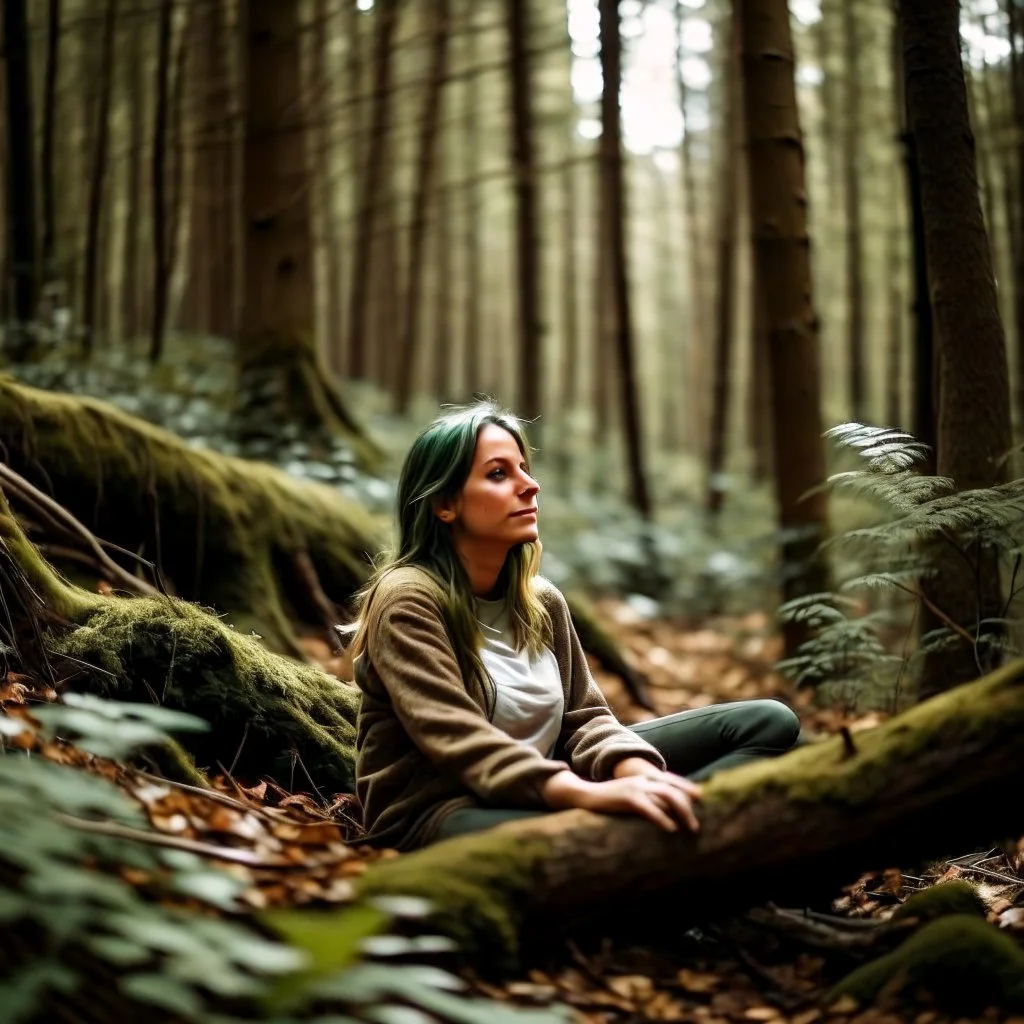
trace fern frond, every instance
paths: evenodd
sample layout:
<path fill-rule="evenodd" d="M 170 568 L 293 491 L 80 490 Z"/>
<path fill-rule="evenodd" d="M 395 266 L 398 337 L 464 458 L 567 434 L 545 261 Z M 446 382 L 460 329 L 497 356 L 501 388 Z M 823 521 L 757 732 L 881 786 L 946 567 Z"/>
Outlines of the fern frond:
<path fill-rule="evenodd" d="M 910 434 L 897 428 L 885 427 L 874 427 L 854 422 L 836 425 L 824 433 L 826 437 L 835 441 L 838 446 L 861 450 L 860 454 L 868 460 L 873 469 L 885 473 L 896 473 L 907 469 L 925 459 L 930 449 Z"/>

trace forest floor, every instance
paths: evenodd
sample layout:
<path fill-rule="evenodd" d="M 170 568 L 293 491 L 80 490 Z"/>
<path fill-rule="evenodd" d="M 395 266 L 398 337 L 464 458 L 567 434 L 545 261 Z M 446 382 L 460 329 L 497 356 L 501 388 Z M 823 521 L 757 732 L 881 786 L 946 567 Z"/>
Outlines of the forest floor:
<path fill-rule="evenodd" d="M 569 942 L 555 962 L 501 985 L 470 977 L 470 986 L 483 995 L 524 1006 L 564 1005 L 572 1008 L 579 1024 L 620 1024 L 643 1021 L 691 1021 L 700 1024 L 886 1024 L 897 1021 L 936 1024 L 954 1020 L 933 1009 L 874 1008 L 860 1012 L 848 997 L 828 1006 L 826 993 L 856 963 L 840 950 L 852 920 L 884 920 L 912 893 L 941 881 L 962 877 L 975 886 L 988 907 L 988 920 L 1024 938 L 1024 860 L 1017 850 L 962 851 L 963 856 L 906 875 L 898 865 L 854 879 L 834 897 L 828 920 L 818 920 L 817 947 L 773 934 L 754 946 L 736 943 L 727 927 L 687 931 L 672 948 L 641 948 L 607 940 L 584 950 Z M 324 798 L 283 788 L 273 782 L 217 776 L 213 793 L 171 782 L 83 753 L 69 744 L 31 740 L 43 756 L 103 774 L 137 798 L 169 845 L 204 855 L 241 877 L 246 884 L 244 900 L 252 908 L 343 905 L 353 898 L 353 880 L 375 861 L 399 855 L 359 845 L 352 796 Z M 876 725 L 885 715 L 814 707 L 812 693 L 796 693 L 770 669 L 781 652 L 766 615 L 758 614 L 687 623 L 641 619 L 622 601 L 599 602 L 601 617 L 626 649 L 634 667 L 646 676 L 658 715 L 740 698 L 779 697 L 797 708 L 810 738 L 846 728 L 853 732 Z M 29 714 L 33 700 L 57 699 L 25 678 L 9 675 L 0 689 L 0 707 L 15 718 Z M 595 667 L 595 674 L 620 720 L 633 723 L 654 716 L 633 701 L 620 680 Z M 344 680 L 348 669 L 319 638 L 309 637 L 306 649 Z M 803 914 L 803 908 L 768 909 L 780 919 Z M 991 1010 L 982 1019 L 1005 1019 Z"/>

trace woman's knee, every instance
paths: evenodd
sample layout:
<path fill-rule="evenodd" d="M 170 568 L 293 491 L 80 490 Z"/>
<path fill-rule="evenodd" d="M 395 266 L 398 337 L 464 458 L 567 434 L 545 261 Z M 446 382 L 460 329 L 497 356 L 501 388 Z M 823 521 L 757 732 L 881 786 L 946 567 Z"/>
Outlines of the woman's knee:
<path fill-rule="evenodd" d="M 755 726 L 757 745 L 771 748 L 783 752 L 790 750 L 797 744 L 800 735 L 801 725 L 798 715 L 783 702 L 773 699 L 764 699 L 750 702 Z"/>

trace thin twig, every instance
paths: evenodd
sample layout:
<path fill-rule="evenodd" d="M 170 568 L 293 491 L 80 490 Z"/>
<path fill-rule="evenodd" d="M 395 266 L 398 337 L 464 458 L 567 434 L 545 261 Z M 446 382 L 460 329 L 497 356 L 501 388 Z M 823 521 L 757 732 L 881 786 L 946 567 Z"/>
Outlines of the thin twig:
<path fill-rule="evenodd" d="M 137 829 L 114 822 L 84 819 L 58 812 L 55 817 L 59 822 L 77 830 L 107 837 L 131 841 L 184 851 L 252 868 L 265 869 L 291 869 L 308 867 L 305 862 L 286 860 L 268 860 L 258 857 L 248 850 L 217 846 L 188 838 Z"/>
<path fill-rule="evenodd" d="M 1024 886 L 1024 880 L 988 869 L 974 866 L 959 868 L 963 873 L 972 873 L 1004 882 L 1016 886 Z"/>
<path fill-rule="evenodd" d="M 135 774 L 139 777 L 154 784 L 169 786 L 238 810 L 263 815 L 275 823 L 287 822 L 294 823 L 294 819 L 286 812 L 273 807 L 266 807 L 256 803 L 251 804 L 215 789 L 207 789 L 197 786 L 164 778 L 138 769 Z"/>

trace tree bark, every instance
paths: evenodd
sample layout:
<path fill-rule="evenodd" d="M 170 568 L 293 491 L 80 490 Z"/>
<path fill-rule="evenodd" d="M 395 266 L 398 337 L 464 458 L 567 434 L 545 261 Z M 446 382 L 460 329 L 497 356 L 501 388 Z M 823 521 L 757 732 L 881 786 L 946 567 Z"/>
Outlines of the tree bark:
<path fill-rule="evenodd" d="M 129 45 L 139 58 L 126 63 L 125 88 L 129 101 L 128 153 L 125 238 L 121 286 L 123 332 L 129 341 L 133 341 L 141 332 L 144 321 L 142 294 L 144 289 L 140 263 L 143 217 L 142 185 L 145 143 L 144 139 L 145 67 L 141 19 L 132 19 L 129 31 Z"/>
<path fill-rule="evenodd" d="M 738 122 L 739 65 L 734 15 L 731 11 L 727 17 L 722 50 L 724 54 L 724 80 L 722 123 L 723 146 L 720 170 L 717 221 L 715 330 L 712 374 L 711 419 L 708 432 L 709 441 L 706 470 L 705 508 L 712 522 L 716 521 L 723 505 L 725 489 L 722 479 L 725 469 L 729 409 L 731 360 L 735 290 L 735 257 L 738 222 L 738 167 L 740 160 Z"/>
<path fill-rule="evenodd" d="M 1018 406 L 1018 413 L 1024 421 L 1024 60 L 1020 51 L 1020 18 L 1014 0 L 1004 0 L 1003 6 L 1007 17 L 1010 66 L 1010 97 L 1015 139 L 1015 182 L 1007 172 L 1007 205 L 1006 214 L 1010 227 L 1015 332 L 1017 342 L 1018 364 L 1014 391 Z"/>
<path fill-rule="evenodd" d="M 648 483 L 634 355 L 627 259 L 626 202 L 622 152 L 620 97 L 621 77 L 621 42 L 617 0 L 599 0 L 601 65 L 603 84 L 601 101 L 602 131 L 600 143 L 600 200 L 607 231 L 610 293 L 617 375 L 620 384 L 630 501 L 642 517 L 650 519 L 653 509 Z"/>
<path fill-rule="evenodd" d="M 431 61 L 420 120 L 420 134 L 409 237 L 408 271 L 400 357 L 398 363 L 398 376 L 394 396 L 395 413 L 407 414 L 412 394 L 418 355 L 418 345 L 422 322 L 421 301 L 425 267 L 424 250 L 437 161 L 438 140 L 444 85 L 446 75 L 451 13 L 449 0 L 433 0 L 431 7 L 432 31 Z"/>
<path fill-rule="evenodd" d="M 774 462 L 779 525 L 789 538 L 782 544 L 786 600 L 827 589 L 826 572 L 814 552 L 828 530 L 827 501 L 822 491 L 805 498 L 805 494 L 826 478 L 821 419 L 817 322 L 814 310 L 806 217 L 804 152 L 796 105 L 793 48 L 786 0 L 738 0 L 745 133 L 750 149 L 749 180 L 755 273 L 764 297 L 767 326 Z M 788 623 L 785 634 L 787 652 L 795 650 L 805 634 L 797 625 Z"/>
<path fill-rule="evenodd" d="M 95 114 L 94 149 L 90 181 L 83 290 L 83 343 L 86 354 L 90 354 L 94 348 L 98 291 L 99 285 L 97 279 L 100 261 L 100 236 L 105 184 L 108 171 L 107 151 L 109 142 L 110 112 L 115 56 L 115 40 L 118 0 L 107 0 L 104 16 L 100 63 L 100 85 Z"/>
<path fill-rule="evenodd" d="M 481 348 L 483 342 L 482 297 L 484 274 L 484 257 L 481 188 L 480 181 L 479 87 L 475 76 L 467 76 L 463 86 L 462 144 L 464 153 L 465 192 L 464 239 L 466 266 L 466 307 L 463 348 L 465 362 L 464 389 L 468 395 L 478 391 L 483 379 Z M 475 69 L 479 61 L 478 29 L 474 22 L 477 0 L 464 0 L 463 17 L 466 36 L 466 63 L 468 68 Z"/>
<path fill-rule="evenodd" d="M 703 383 L 706 379 L 705 364 L 709 333 L 708 322 L 708 309 L 703 272 L 705 251 L 693 151 L 693 131 L 689 119 L 690 104 L 688 87 L 683 72 L 685 53 L 683 45 L 684 33 L 684 4 L 676 3 L 675 10 L 676 75 L 680 109 L 683 119 L 683 133 L 680 145 L 680 159 L 689 300 L 688 324 L 690 336 L 688 347 L 689 359 L 679 387 L 689 396 L 691 412 L 688 434 L 702 450 L 707 437 L 707 403 L 703 395 Z"/>
<path fill-rule="evenodd" d="M 42 239 L 42 259 L 43 273 L 47 281 L 55 279 L 57 275 L 55 260 L 56 224 L 54 140 L 57 116 L 57 86 L 59 75 L 59 62 L 61 27 L 61 0 L 49 0 L 48 8 L 46 64 L 44 85 L 41 172 L 43 226 Z"/>
<path fill-rule="evenodd" d="M 642 919 L 648 934 L 654 906 L 678 936 L 680 928 L 767 899 L 782 901 L 823 895 L 863 870 L 912 861 L 1021 832 L 1024 812 L 1004 795 L 1024 783 L 1024 765 L 1017 752 L 1024 721 L 1024 661 L 916 707 L 872 730 L 803 747 L 781 758 L 725 772 L 708 781 L 698 809 L 700 832 L 670 834 L 639 818 L 603 816 L 576 809 L 507 824 L 485 833 L 454 839 L 370 869 L 358 882 L 363 895 L 401 894 L 426 897 L 433 907 L 429 928 L 452 936 L 477 969 L 518 970 L 537 947 L 569 931 L 608 925 L 623 911 Z"/>
<path fill-rule="evenodd" d="M 278 443 L 281 423 L 293 423 L 314 445 L 327 445 L 335 436 L 345 437 L 364 466 L 373 463 L 379 454 L 349 414 L 338 389 L 329 378 L 313 336 L 314 292 L 310 214 L 310 176 L 304 141 L 306 110 L 302 97 L 298 6 L 271 0 L 247 0 L 246 11 L 247 56 L 243 199 L 245 230 L 244 304 L 236 350 L 240 379 L 237 423 L 242 443 Z"/>
<path fill-rule="evenodd" d="M 846 238 L 847 347 L 851 417 L 857 422 L 867 422 L 866 368 L 865 364 L 863 272 L 859 155 L 861 146 L 859 134 L 860 124 L 860 82 L 858 26 L 855 10 L 856 0 L 841 0 L 843 17 L 845 112 L 842 143 Z"/>
<path fill-rule="evenodd" d="M 511 123 L 511 163 L 515 201 L 515 226 L 517 283 L 515 313 L 518 330 L 518 378 L 517 401 L 519 414 L 529 421 L 536 421 L 541 413 L 542 333 L 539 264 L 539 238 L 531 77 L 529 52 L 531 25 L 529 0 L 508 0 L 506 6 L 512 116 Z M 533 422 L 534 442 L 540 444 L 540 423 Z"/>
<path fill-rule="evenodd" d="M 937 472 L 964 490 L 989 487 L 1001 481 L 1003 473 L 999 460 L 1010 448 L 1010 419 L 1005 338 L 999 312 L 989 244 L 981 208 L 959 43 L 959 3 L 955 0 L 902 0 L 899 7 L 909 128 L 914 137 L 919 158 L 923 228 L 939 358 L 937 441 Z M 980 625 L 983 620 L 1002 617 L 1002 601 L 996 552 L 968 538 L 949 536 L 950 545 L 966 550 L 967 558 L 944 554 L 937 578 L 922 583 L 929 599 L 951 619 L 980 638 L 978 643 L 926 658 L 919 691 L 925 697 L 978 675 L 997 660 L 999 653 L 983 641 L 996 630 Z"/>
<path fill-rule="evenodd" d="M 360 180 L 350 286 L 348 307 L 349 321 L 346 343 L 349 359 L 348 376 L 356 380 L 366 375 L 366 337 L 369 306 L 374 232 L 381 174 L 385 165 L 391 110 L 392 42 L 398 19 L 398 0 L 381 0 L 374 7 L 373 16 L 376 22 L 376 36 L 374 50 L 374 82 L 370 134 L 367 144 L 367 153 Z"/>
<path fill-rule="evenodd" d="M 149 355 L 150 361 L 155 364 L 162 358 L 166 326 L 170 271 L 168 263 L 169 207 L 167 200 L 167 173 L 168 131 L 172 71 L 171 52 L 175 0 L 161 0 L 159 11 L 154 125 L 151 168 L 153 276 L 152 289 L 153 300 Z"/>
<path fill-rule="evenodd" d="M 36 347 L 28 327 L 35 316 L 38 297 L 38 273 L 36 240 L 34 139 L 31 93 L 30 52 L 26 0 L 3 0 L 3 20 L 5 63 L 7 154 L 7 223 L 9 241 L 13 323 L 9 323 L 5 332 L 7 354 L 16 362 L 32 359 Z"/>

